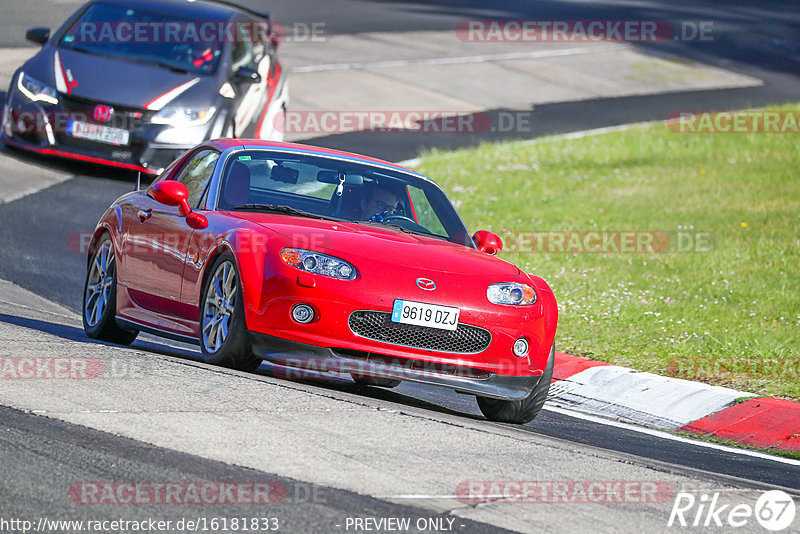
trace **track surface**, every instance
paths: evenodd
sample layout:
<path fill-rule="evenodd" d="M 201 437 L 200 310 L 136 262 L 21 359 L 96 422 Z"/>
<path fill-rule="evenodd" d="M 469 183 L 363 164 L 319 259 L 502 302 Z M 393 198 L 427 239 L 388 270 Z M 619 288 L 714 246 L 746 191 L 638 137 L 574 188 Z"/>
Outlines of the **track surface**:
<path fill-rule="evenodd" d="M 448 30 L 465 18 L 700 20 L 714 20 L 723 36 L 714 43 L 665 43 L 652 46 L 659 50 L 709 62 L 764 80 L 762 87 L 543 105 L 536 108 L 536 135 L 660 119 L 676 109 L 727 109 L 800 100 L 798 79 L 800 11 L 795 3 L 722 2 L 652 2 L 641 8 L 640 3 L 568 2 L 433 2 L 425 3 L 340 0 L 336 2 L 284 1 L 269 3 L 276 20 L 289 23 L 325 21 L 327 32 L 354 33 L 369 31 Z M 6 482 L 0 492 L 2 516 L 39 516 L 49 508 L 55 516 L 77 518 L 88 515 L 86 509 L 60 505 L 56 493 L 75 480 L 109 479 L 124 480 L 269 479 L 294 487 L 294 481 L 154 447 L 81 427 L 0 408 L 0 473 Z M 22 165 L 45 165 L 75 175 L 72 179 L 0 207 L 0 277 L 75 311 L 79 307 L 85 257 L 69 250 L 76 234 L 89 231 L 110 202 L 133 187 L 133 177 L 95 168 L 51 162 L 14 153 L 10 172 Z M 668 472 L 685 473 L 702 479 L 730 483 L 732 476 L 755 488 L 773 485 L 800 490 L 800 468 L 782 463 L 671 440 L 546 411 L 523 431 L 558 439 L 582 455 L 598 448 L 631 457 L 630 461 Z M 373 407 L 423 409 L 435 417 L 456 415 L 491 428 L 498 425 L 481 421 L 473 398 L 407 383 L 394 390 L 357 390 L 347 382 L 330 380 L 311 383 L 316 390 L 357 395 Z M 294 532 L 328 531 L 344 517 L 368 513 L 375 516 L 431 516 L 428 512 L 325 487 L 326 503 L 291 502 L 279 510 Z M 392 137 L 391 141 L 367 134 L 340 134 L 315 139 L 314 144 L 363 152 L 394 160 L 414 156 L 420 147 L 470 145 L 480 140 L 467 136 L 445 139 L 421 136 Z M 59 24 L 79 3 L 30 0 L 7 5 L 0 23 L 0 46 L 23 46 L 23 28 Z M 80 329 L 3 314 L 0 322 L 85 341 Z M 161 345 L 151 339 L 137 346 L 194 362 L 196 351 Z M 191 515 L 195 510 L 154 509 L 163 518 Z M 91 517 L 114 516 L 119 510 L 91 509 Z M 468 532 L 481 532 L 485 527 L 460 519 Z M 268 380 L 272 371 L 264 365 L 258 376 Z M 232 516 L 242 511 L 234 508 L 219 512 Z"/>

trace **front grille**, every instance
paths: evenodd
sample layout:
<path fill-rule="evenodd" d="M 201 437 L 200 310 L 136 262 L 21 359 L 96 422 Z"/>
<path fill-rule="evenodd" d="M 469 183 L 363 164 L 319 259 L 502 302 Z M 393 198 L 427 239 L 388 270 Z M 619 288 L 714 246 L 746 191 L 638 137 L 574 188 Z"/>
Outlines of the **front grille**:
<path fill-rule="evenodd" d="M 63 109 L 70 116 L 84 121 L 133 131 L 150 122 L 155 113 L 154 111 L 127 106 L 116 105 L 108 103 L 89 100 L 69 95 L 62 95 L 61 98 Z M 94 110 L 98 104 L 102 104 L 110 106 L 114 111 L 110 122 L 105 123 L 96 121 L 93 116 Z"/>
<path fill-rule="evenodd" d="M 446 330 L 391 322 L 391 314 L 386 312 L 370 311 L 356 311 L 351 314 L 348 322 L 351 330 L 357 335 L 373 340 L 401 346 L 451 353 L 480 353 L 489 346 L 491 339 L 491 333 L 481 328 L 463 324 L 459 324 L 456 330 Z"/>

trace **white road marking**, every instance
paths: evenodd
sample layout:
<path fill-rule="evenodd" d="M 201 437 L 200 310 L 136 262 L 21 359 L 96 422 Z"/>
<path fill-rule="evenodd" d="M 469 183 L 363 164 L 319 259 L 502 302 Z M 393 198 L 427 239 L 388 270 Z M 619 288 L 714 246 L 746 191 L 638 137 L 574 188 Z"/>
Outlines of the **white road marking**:
<path fill-rule="evenodd" d="M 724 387 L 668 377 L 617 366 L 598 366 L 586 369 L 565 379 L 573 387 L 550 400 L 551 404 L 584 412 L 656 428 L 674 430 L 724 408 L 740 398 L 753 396 L 753 394 Z"/>

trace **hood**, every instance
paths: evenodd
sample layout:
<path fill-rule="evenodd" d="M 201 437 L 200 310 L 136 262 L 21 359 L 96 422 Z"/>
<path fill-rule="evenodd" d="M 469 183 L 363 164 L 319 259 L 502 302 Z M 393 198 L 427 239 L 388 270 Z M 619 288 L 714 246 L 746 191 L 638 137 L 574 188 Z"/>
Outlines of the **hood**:
<path fill-rule="evenodd" d="M 494 277 L 517 277 L 521 272 L 517 267 L 510 263 L 477 250 L 444 240 L 382 227 L 377 225 L 322 220 L 276 214 L 229 212 L 232 215 L 262 226 L 280 234 L 285 238 L 287 245 L 331 254 L 357 264 L 361 258 L 372 263 L 387 263 L 395 270 L 406 267 L 467 276 L 478 275 Z"/>
<path fill-rule="evenodd" d="M 179 97 L 183 101 L 199 100 L 208 105 L 208 95 L 216 92 L 216 80 L 214 76 L 178 72 L 155 65 L 126 61 L 105 56 L 89 54 L 67 49 L 47 47 L 28 62 L 24 68 L 31 71 L 31 75 L 51 84 L 61 92 L 85 99 L 136 108 L 160 109 Z"/>

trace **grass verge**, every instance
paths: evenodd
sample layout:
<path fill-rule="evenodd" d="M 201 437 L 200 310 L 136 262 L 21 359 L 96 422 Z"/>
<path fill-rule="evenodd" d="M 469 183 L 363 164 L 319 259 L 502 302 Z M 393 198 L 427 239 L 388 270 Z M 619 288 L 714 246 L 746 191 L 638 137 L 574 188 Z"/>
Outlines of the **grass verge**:
<path fill-rule="evenodd" d="M 575 139 L 546 138 L 532 142 L 495 143 L 453 152 L 435 151 L 424 153 L 417 169 L 437 180 L 450 195 L 470 230 L 489 229 L 502 236 L 507 247 L 500 256 L 547 280 L 558 298 L 560 316 L 557 340 L 559 350 L 659 374 L 732 387 L 761 395 L 800 400 L 800 140 L 797 134 L 695 134 L 671 132 L 665 124 L 655 124 Z M 655 253 L 614 252 L 625 239 L 649 241 Z"/>

